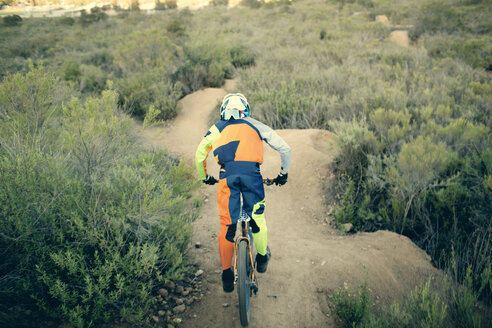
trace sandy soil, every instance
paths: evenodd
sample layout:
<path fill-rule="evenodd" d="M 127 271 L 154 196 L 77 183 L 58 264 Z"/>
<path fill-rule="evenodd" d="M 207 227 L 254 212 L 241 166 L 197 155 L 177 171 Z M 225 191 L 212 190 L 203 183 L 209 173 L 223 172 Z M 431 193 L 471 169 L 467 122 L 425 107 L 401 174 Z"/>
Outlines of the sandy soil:
<path fill-rule="evenodd" d="M 251 327 L 337 327 L 334 317 L 328 305 L 328 294 L 339 288 L 356 289 L 367 277 L 374 302 L 389 302 L 400 298 L 422 280 L 438 272 L 430 263 L 430 257 L 407 238 L 388 231 L 341 236 L 331 225 L 330 209 L 324 203 L 322 184 L 331 181 L 328 166 L 335 156 L 334 136 L 325 130 L 282 130 L 277 131 L 292 147 L 292 167 L 287 185 L 281 187 L 271 186 L 266 188 L 266 215 L 268 227 L 269 245 L 273 255 L 267 273 L 259 275 L 259 294 L 252 299 L 251 318 Z M 200 218 L 194 224 L 193 242 L 201 242 L 202 248 L 189 248 L 194 261 L 205 271 L 203 280 L 204 296 L 201 302 L 192 305 L 183 317 L 183 327 L 240 327 L 236 292 L 227 294 L 222 291 L 217 237 L 219 224 L 216 202 L 216 186 L 203 185 L 199 191 L 204 200 Z M 181 102 L 184 110 L 168 128 L 151 128 L 140 130 L 144 144 L 151 147 L 165 147 L 192 165 L 196 148 L 207 129 L 208 116 L 220 99 L 229 91 L 237 91 L 234 81 L 228 81 L 224 89 L 210 88 L 186 96 Z M 262 172 L 265 177 L 276 177 L 280 167 L 280 160 L 278 154 L 266 146 Z M 209 158 L 208 168 L 217 177 L 217 165 Z M 254 118 L 254 103 L 251 114 Z"/>

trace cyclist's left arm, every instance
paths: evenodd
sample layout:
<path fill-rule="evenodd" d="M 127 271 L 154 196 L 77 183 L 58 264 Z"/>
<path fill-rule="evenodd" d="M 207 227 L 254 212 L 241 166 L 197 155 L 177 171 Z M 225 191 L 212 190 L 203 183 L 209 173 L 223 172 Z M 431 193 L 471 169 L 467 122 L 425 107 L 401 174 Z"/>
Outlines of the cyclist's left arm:
<path fill-rule="evenodd" d="M 262 123 L 251 118 L 248 118 L 253 125 L 257 128 L 260 134 L 262 139 L 272 148 L 280 153 L 281 161 L 281 169 L 285 174 L 290 170 L 291 148 L 272 128 Z"/>

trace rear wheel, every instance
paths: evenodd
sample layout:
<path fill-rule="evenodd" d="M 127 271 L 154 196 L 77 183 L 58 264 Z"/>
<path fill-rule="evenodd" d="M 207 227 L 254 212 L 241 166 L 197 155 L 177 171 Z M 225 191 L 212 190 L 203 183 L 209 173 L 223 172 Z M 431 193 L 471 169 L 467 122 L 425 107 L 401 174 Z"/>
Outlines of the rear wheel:
<path fill-rule="evenodd" d="M 250 286 L 250 278 L 249 274 L 250 260 L 247 241 L 243 240 L 239 242 L 238 251 L 237 266 L 238 278 L 237 287 L 239 302 L 239 307 L 240 321 L 242 326 L 248 326 L 250 321 L 249 300 L 251 295 Z"/>

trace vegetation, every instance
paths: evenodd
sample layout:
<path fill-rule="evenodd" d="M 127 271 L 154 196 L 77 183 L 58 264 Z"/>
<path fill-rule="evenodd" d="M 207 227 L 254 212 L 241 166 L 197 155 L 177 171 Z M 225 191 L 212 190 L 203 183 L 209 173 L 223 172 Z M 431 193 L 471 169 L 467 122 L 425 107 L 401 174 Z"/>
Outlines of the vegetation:
<path fill-rule="evenodd" d="M 77 327 L 97 326 L 117 318 L 139 324 L 148 320 L 155 300 L 152 296 L 159 285 L 168 280 L 179 280 L 187 270 L 185 255 L 190 235 L 189 223 L 194 214 L 188 208 L 186 200 L 193 185 L 190 169 L 183 167 L 177 160 L 162 152 L 145 152 L 136 147 L 130 130 L 131 120 L 117 108 L 117 93 L 111 89 L 103 91 L 100 97 L 89 98 L 83 103 L 77 98 L 70 98 L 70 90 L 42 68 L 32 68 L 27 74 L 7 75 L 0 87 L 0 180 L 1 184 L 0 237 L 1 266 L 0 313 L 3 322 L 14 322 L 29 325 L 30 317 L 25 324 L 22 319 L 27 310 L 42 319 L 64 320 Z"/>
<path fill-rule="evenodd" d="M 68 17 L 45 19 L 30 19 L 17 26 L 21 21 L 8 16 L 3 18 L 4 25 L 0 42 L 4 45 L 0 51 L 0 78 L 9 73 L 28 71 L 28 60 L 32 60 L 35 65 L 42 63 L 47 70 L 55 72 L 64 80 L 70 84 L 74 92 L 84 99 L 98 94 L 105 89 L 107 80 L 115 81 L 113 87 L 118 95 L 118 105 L 126 112 L 142 120 L 152 106 L 155 120 L 166 120 L 175 117 L 179 109 L 177 104 L 179 99 L 186 94 L 207 86 L 215 87 L 223 85 L 225 78 L 231 78 L 236 69 L 254 64 L 255 54 L 239 42 L 226 43 L 214 37 L 199 39 L 190 36 L 190 24 L 193 14 L 189 11 L 166 11 L 153 17 L 137 12 L 124 12 L 117 17 L 108 18 L 104 8 L 95 7 L 88 13 L 84 12 L 77 18 Z"/>
<path fill-rule="evenodd" d="M 370 293 L 366 282 L 359 286 L 358 292 L 349 291 L 348 289 L 341 289 L 330 295 L 331 300 L 334 308 L 334 311 L 342 322 L 344 327 L 351 328 L 361 326 L 365 320 L 370 310 Z"/>
<path fill-rule="evenodd" d="M 16 15 L 9 15 L 4 17 L 3 17 L 2 21 L 3 25 L 8 26 L 16 26 L 22 23 L 22 19 L 20 16 Z"/>
<path fill-rule="evenodd" d="M 1 0 L 0 3 L 0 10 L 3 6 L 12 5 L 14 2 L 14 0 Z"/>
<path fill-rule="evenodd" d="M 320 128 L 334 131 L 338 140 L 338 156 L 333 166 L 336 182 L 326 197 L 339 205 L 335 215 L 337 223 L 352 222 L 357 230 L 389 229 L 406 235 L 430 254 L 435 264 L 449 272 L 453 284 L 464 286 L 444 295 L 447 305 L 433 308 L 437 324 L 442 312 L 459 327 L 476 322 L 476 301 L 492 303 L 492 80 L 490 74 L 492 66 L 492 8 L 487 0 L 306 0 L 273 2 L 245 1 L 245 6 L 224 10 L 224 1 L 198 11 L 170 10 L 173 1 L 166 1 L 154 16 L 135 11 L 109 16 L 98 10 L 77 18 L 28 19 L 0 26 L 0 89 L 0 142 L 2 197 L 1 227 L 2 277 L 2 300 L 15 298 L 19 314 L 27 308 L 42 309 L 44 314 L 82 326 L 107 321 L 116 316 L 131 320 L 141 317 L 151 305 L 145 297 L 157 281 L 176 278 L 185 267 L 181 254 L 187 239 L 187 224 L 181 226 L 176 240 L 156 237 L 168 235 L 169 223 L 190 221 L 182 200 L 192 186 L 185 182 L 189 173 L 166 154 L 141 152 L 134 146 L 125 112 L 149 123 L 173 118 L 179 110 L 178 100 L 186 94 L 207 86 L 221 86 L 226 78 L 239 76 L 241 91 L 249 98 L 254 116 L 276 128 Z M 413 45 L 405 49 L 388 40 L 392 29 L 373 21 L 378 14 L 386 14 L 393 25 L 408 26 Z M 430 306 L 435 303 L 435 297 L 423 287 L 416 294 Z M 38 99 L 26 96 L 34 87 L 42 97 Z M 122 280 L 128 282 L 128 290 L 117 292 Z M 402 318 L 416 310 L 399 308 Z M 92 133 L 80 133 L 82 122 Z M 156 219 L 156 213 L 164 213 L 165 222 Z M 122 268 L 122 258 L 129 259 Z"/>
<path fill-rule="evenodd" d="M 369 289 L 367 279 L 364 284 L 360 285 L 358 291 L 354 292 L 348 289 L 340 289 L 328 296 L 334 312 L 343 326 L 349 328 L 386 328 L 394 327 L 411 328 L 468 327 L 486 327 L 486 322 L 481 320 L 475 309 L 475 304 L 478 300 L 478 296 L 473 290 L 471 275 L 471 270 L 468 269 L 464 284 L 460 286 L 448 276 L 441 279 L 432 276 L 423 284 L 415 287 L 402 302 L 394 302 L 390 305 L 384 304 L 378 308 L 371 306 L 371 293 Z"/>

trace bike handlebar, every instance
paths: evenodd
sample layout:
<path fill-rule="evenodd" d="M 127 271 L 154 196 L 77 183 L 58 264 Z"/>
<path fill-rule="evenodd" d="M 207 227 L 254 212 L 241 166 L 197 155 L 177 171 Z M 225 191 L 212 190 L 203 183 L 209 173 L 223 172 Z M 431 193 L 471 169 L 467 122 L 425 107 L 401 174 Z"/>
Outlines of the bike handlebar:
<path fill-rule="evenodd" d="M 263 183 L 268 186 L 270 186 L 274 184 L 275 184 L 275 179 L 269 178 L 265 178 L 264 180 L 263 178 Z M 215 184 L 218 183 L 218 180 L 214 179 L 209 182 L 206 184 L 213 185 Z"/>

